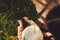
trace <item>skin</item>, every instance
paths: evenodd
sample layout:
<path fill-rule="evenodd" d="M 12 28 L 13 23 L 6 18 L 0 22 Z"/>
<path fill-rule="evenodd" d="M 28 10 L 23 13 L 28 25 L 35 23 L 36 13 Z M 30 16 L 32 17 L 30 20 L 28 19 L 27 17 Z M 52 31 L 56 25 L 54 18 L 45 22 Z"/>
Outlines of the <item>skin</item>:
<path fill-rule="evenodd" d="M 28 17 L 23 17 L 24 20 L 31 25 L 34 24 L 36 23 L 32 20 L 29 20 Z"/>
<path fill-rule="evenodd" d="M 19 25 L 18 30 L 18 40 L 20 35 L 19 34 L 23 35 L 22 34 L 23 28 L 23 24 L 22 20 L 18 20 Z M 37 24 L 32 20 L 28 20 L 30 19 L 27 17 L 23 17 L 24 20 L 31 25 Z M 46 31 L 45 36 L 49 36 L 48 37 L 53 35 L 49 32 L 47 32 Z M 22 40 L 21 37 L 20 40 Z M 55 38 L 50 38 L 53 39 Z"/>
<path fill-rule="evenodd" d="M 18 28 L 18 39 L 21 40 L 22 40 L 22 36 L 23 26 L 22 20 L 18 20 L 19 25 Z"/>
<path fill-rule="evenodd" d="M 33 25 L 35 24 L 38 25 L 32 20 L 29 20 L 28 17 L 23 17 L 23 19 L 31 25 Z M 49 32 L 45 32 L 47 33 L 44 33 L 46 37 L 52 36 L 53 35 Z M 51 37 L 51 40 L 54 40 L 54 37 Z M 37 18 L 39 19 L 41 18 Z M 39 21 L 40 21 L 41 20 L 39 20 Z"/>

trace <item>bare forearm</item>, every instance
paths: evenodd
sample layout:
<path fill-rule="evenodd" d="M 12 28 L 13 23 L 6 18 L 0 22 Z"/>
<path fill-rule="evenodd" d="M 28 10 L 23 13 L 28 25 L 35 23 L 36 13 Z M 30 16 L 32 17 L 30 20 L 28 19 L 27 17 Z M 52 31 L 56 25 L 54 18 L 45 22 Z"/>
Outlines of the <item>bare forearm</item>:
<path fill-rule="evenodd" d="M 22 40 L 22 36 L 23 26 L 22 20 L 18 20 L 19 25 L 18 28 L 18 39 L 21 40 Z"/>

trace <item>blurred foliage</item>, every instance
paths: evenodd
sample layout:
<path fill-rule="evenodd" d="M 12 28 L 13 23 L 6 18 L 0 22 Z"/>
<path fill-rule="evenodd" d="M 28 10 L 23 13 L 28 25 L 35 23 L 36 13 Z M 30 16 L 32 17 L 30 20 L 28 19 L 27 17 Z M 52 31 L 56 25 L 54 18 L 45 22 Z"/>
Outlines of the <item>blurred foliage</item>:
<path fill-rule="evenodd" d="M 32 2 L 31 0 L 0 0 L 0 40 L 15 40 L 15 36 L 17 36 L 17 28 L 18 24 L 17 20 L 21 19 L 23 16 L 26 16 L 30 18 L 30 19 L 33 18 L 32 19 L 36 18 L 36 12 L 37 14 L 35 6 Z M 31 17 L 31 16 L 32 16 L 33 17 Z"/>
<path fill-rule="evenodd" d="M 17 0 L 13 6 L 11 10 L 13 11 L 13 15 L 12 15 L 14 19 L 20 19 L 25 16 L 30 17 L 28 18 L 33 19 L 37 17 L 37 12 L 35 6 L 31 0 Z M 17 4 L 16 5 L 16 3 L 17 3 Z"/>
<path fill-rule="evenodd" d="M 8 37 L 12 35 L 15 36 L 17 35 L 17 28 L 18 22 L 15 20 L 9 20 L 7 16 L 9 15 L 5 12 L 4 13 L 0 13 L 0 39 L 2 40 L 3 38 L 5 40 L 6 37 L 10 38 Z M 1 38 L 2 36 L 2 39 Z M 6 40 L 7 40 L 7 39 L 6 38 Z"/>

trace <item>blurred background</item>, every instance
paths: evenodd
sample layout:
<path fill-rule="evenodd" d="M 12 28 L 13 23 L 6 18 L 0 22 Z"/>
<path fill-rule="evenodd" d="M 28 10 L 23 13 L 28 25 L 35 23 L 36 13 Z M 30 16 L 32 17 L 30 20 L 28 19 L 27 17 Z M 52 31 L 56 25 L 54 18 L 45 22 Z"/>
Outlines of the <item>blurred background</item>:
<path fill-rule="evenodd" d="M 59 36 L 60 37 L 59 33 L 60 35 L 60 0 L 0 0 L 0 40 L 18 40 L 17 37 L 17 28 L 19 24 L 18 24 L 17 20 L 21 18 L 24 14 L 24 13 L 28 13 L 26 14 L 29 18 L 31 16 L 29 16 L 31 12 L 33 15 L 36 13 L 40 16 L 38 17 L 43 16 L 44 18 L 47 22 L 48 27 L 54 36 L 55 36 L 56 40 L 60 40 Z M 22 13 L 22 14 L 21 15 L 21 13 Z M 25 24 L 24 23 L 24 25 L 25 25 Z"/>

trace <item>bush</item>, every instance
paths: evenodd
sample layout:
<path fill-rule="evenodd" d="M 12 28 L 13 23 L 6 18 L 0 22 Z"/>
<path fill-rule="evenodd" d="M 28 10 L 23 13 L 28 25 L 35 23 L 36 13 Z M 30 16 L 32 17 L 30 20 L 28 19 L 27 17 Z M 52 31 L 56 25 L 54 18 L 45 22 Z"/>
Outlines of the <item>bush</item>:
<path fill-rule="evenodd" d="M 0 34 L 0 40 L 11 40 L 9 39 L 14 40 L 14 37 L 17 35 L 17 28 L 18 24 L 17 20 L 23 18 L 21 17 L 26 16 L 30 18 L 30 19 L 34 17 L 35 18 L 37 16 L 35 16 L 37 12 L 36 13 L 36 9 L 34 5 L 31 0 L 14 0 L 14 1 L 11 7 L 8 7 L 11 5 L 9 1 L 8 3 L 2 2 L 1 1 L 2 1 L 4 0 L 0 0 Z M 7 4 L 9 3 L 10 5 Z M 11 39 L 12 37 L 13 39 Z M 11 0 L 11 1 L 12 1 L 13 0 Z M 5 5 L 2 5 L 3 4 Z M 1 8 L 2 8 L 2 9 L 1 10 Z M 31 18 L 31 16 L 32 16 L 32 17 Z"/>

